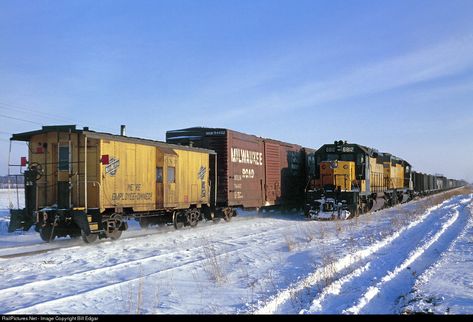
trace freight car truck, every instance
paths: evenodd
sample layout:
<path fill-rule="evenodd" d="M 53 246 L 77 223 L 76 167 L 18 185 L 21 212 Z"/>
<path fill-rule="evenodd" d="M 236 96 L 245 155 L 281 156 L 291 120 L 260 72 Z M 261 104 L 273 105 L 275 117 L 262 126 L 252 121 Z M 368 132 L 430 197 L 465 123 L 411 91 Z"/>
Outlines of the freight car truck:
<path fill-rule="evenodd" d="M 29 153 L 28 159 L 22 157 L 22 166 L 27 166 L 24 172 L 25 190 L 25 209 L 12 210 L 9 231 L 21 228 L 28 230 L 33 224 L 43 240 L 49 241 L 58 236 L 82 236 L 85 242 L 92 242 L 98 238 L 118 239 L 127 226 L 127 219 L 132 218 L 138 219 L 143 226 L 152 223 L 173 223 L 176 229 L 186 225 L 195 226 L 201 218 L 212 218 L 211 206 L 216 201 L 209 179 L 209 170 L 216 172 L 215 168 L 210 169 L 210 164 L 215 167 L 215 151 L 169 144 L 162 142 L 92 131 L 87 128 L 77 129 L 73 124 L 64 126 L 43 126 L 41 130 L 14 134 L 10 140 L 27 141 Z"/>

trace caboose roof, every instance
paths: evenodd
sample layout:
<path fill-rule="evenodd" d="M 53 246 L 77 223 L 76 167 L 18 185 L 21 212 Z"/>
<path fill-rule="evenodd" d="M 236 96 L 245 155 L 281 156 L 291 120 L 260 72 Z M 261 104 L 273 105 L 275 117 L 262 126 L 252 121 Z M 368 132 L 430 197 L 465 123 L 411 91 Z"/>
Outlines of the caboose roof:
<path fill-rule="evenodd" d="M 39 130 L 13 134 L 10 140 L 19 141 L 29 141 L 33 136 L 52 132 L 75 133 L 82 134 L 89 138 L 131 143 L 155 146 L 161 149 L 176 149 L 207 153 L 212 154 L 216 154 L 214 150 L 193 147 L 178 145 L 155 140 L 119 135 L 103 132 L 90 131 L 88 127 L 84 127 L 83 129 L 77 129 L 75 125 L 54 125 L 52 126 L 44 126 Z"/>

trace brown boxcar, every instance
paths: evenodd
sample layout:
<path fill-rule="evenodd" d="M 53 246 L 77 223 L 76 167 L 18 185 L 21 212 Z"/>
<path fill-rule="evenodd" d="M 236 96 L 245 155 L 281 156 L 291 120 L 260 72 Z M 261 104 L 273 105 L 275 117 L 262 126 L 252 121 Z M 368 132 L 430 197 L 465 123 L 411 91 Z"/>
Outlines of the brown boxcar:
<path fill-rule="evenodd" d="M 303 195 L 303 182 L 304 180 L 302 172 L 303 166 L 302 147 L 298 145 L 283 142 L 270 139 L 264 139 L 265 183 L 265 206 L 276 205 L 281 205 L 296 206 L 301 204 Z"/>
<path fill-rule="evenodd" d="M 296 206 L 302 204 L 304 183 L 303 166 L 303 151 L 301 146 L 238 132 L 229 129 L 195 127 L 186 129 L 167 131 L 166 138 L 167 143 L 181 144 L 210 149 L 217 152 L 218 165 L 217 206 L 224 207 L 232 207 L 257 208 L 265 206 L 281 205 Z"/>
<path fill-rule="evenodd" d="M 170 143 L 200 147 L 206 147 L 217 152 L 217 167 L 218 171 L 217 192 L 217 206 L 222 207 L 236 207 L 240 206 L 246 208 L 261 207 L 264 203 L 265 194 L 264 192 L 265 176 L 264 159 L 264 143 L 262 138 L 227 129 L 195 127 L 181 130 L 167 131 L 166 136 L 166 141 Z M 211 181 L 215 183 L 215 174 L 211 171 L 210 176 Z"/>

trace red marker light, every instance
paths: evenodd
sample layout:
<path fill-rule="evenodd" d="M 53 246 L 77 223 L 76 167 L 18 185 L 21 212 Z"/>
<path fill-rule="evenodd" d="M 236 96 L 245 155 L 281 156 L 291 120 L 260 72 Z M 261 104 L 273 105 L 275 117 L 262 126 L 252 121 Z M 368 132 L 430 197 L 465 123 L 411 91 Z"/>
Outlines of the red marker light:
<path fill-rule="evenodd" d="M 100 160 L 103 165 L 108 165 L 109 163 L 109 155 L 102 155 L 101 160 Z"/>
<path fill-rule="evenodd" d="M 21 157 L 21 166 L 26 166 L 27 164 L 27 158 L 25 157 Z"/>

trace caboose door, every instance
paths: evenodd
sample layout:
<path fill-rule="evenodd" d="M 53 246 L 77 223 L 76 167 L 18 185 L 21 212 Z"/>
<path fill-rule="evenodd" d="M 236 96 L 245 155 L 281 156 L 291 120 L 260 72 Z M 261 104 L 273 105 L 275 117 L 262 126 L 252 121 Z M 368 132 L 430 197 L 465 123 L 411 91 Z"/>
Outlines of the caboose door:
<path fill-rule="evenodd" d="M 177 166 L 178 164 L 176 155 L 164 155 L 164 167 L 163 171 L 164 179 L 164 196 L 165 208 L 177 207 L 178 198 L 177 183 L 176 185 L 177 177 Z"/>
<path fill-rule="evenodd" d="M 169 208 L 173 208 L 177 207 L 178 201 L 178 192 L 177 183 L 178 177 L 177 166 L 178 164 L 177 159 L 178 157 L 174 150 L 164 147 L 157 147 L 156 164 L 156 190 L 157 194 L 156 199 L 156 203 L 157 209 Z"/>

